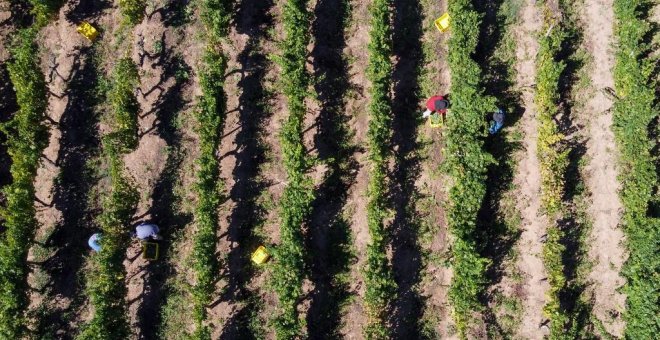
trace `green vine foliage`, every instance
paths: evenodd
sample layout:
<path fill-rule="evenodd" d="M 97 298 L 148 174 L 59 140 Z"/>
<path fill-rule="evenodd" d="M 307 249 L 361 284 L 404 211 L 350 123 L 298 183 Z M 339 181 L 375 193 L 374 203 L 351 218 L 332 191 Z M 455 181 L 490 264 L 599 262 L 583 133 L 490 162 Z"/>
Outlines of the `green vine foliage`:
<path fill-rule="evenodd" d="M 28 289 L 27 278 L 29 267 L 27 261 L 28 250 L 38 225 L 35 215 L 36 211 L 34 205 L 35 191 L 33 182 L 38 168 L 40 156 L 48 142 L 48 133 L 44 121 L 47 104 L 47 89 L 44 77 L 40 70 L 38 47 L 34 42 L 37 32 L 37 28 L 29 28 L 18 32 L 10 51 L 12 58 L 7 65 L 11 81 L 14 87 L 19 108 L 11 120 L 0 127 L 7 137 L 7 146 L 12 162 L 10 170 L 13 182 L 2 189 L 6 199 L 6 205 L 0 212 L 6 229 L 0 236 L 0 338 L 17 339 L 25 335 L 27 322 L 25 311 L 29 303 L 27 293 Z"/>
<path fill-rule="evenodd" d="M 226 100 L 223 88 L 226 63 L 224 56 L 208 48 L 204 56 L 204 66 L 200 72 L 200 84 L 202 91 L 196 115 L 198 125 L 197 130 L 200 140 L 199 146 L 200 154 L 197 163 L 199 167 L 197 178 L 196 190 L 199 198 L 195 211 L 197 230 L 194 238 L 193 251 L 193 266 L 197 279 L 192 291 L 194 308 L 193 313 L 196 325 L 196 330 L 192 338 L 199 339 L 210 339 L 211 335 L 209 328 L 203 324 L 207 317 L 206 306 L 211 299 L 215 288 L 216 277 L 218 272 L 218 262 L 216 254 L 216 233 L 218 221 L 218 209 L 221 202 L 219 187 L 219 163 L 216 155 L 218 151 L 226 109 Z"/>
<path fill-rule="evenodd" d="M 200 154 L 196 162 L 199 167 L 195 189 L 198 197 L 194 215 L 197 227 L 193 240 L 193 267 L 196 277 L 196 282 L 191 288 L 193 300 L 193 316 L 196 327 L 192 339 L 211 339 L 211 330 L 206 324 L 207 314 L 206 307 L 213 297 L 219 268 L 219 264 L 216 253 L 216 235 L 219 215 L 218 210 L 222 201 L 219 162 L 216 156 L 219 149 L 226 112 L 226 95 L 224 91 L 224 83 L 227 61 L 220 48 L 216 47 L 228 33 L 231 5 L 230 0 L 203 0 L 200 4 L 201 17 L 207 32 L 207 47 L 203 55 L 202 65 L 199 71 L 200 85 L 202 92 L 195 115 L 197 122 L 197 133 L 199 137 Z"/>
<path fill-rule="evenodd" d="M 621 190 L 620 195 L 624 209 L 622 223 L 627 239 L 628 258 L 622 270 L 627 282 L 623 289 L 627 296 L 624 318 L 626 322 L 625 339 L 653 339 L 660 333 L 660 324 L 658 317 L 660 313 L 660 221 L 656 208 L 651 205 L 658 201 L 655 193 L 658 183 L 655 162 L 658 162 L 651 154 L 651 149 L 656 143 L 649 137 L 648 128 L 658 114 L 655 89 L 658 84 L 651 80 L 652 71 L 657 65 L 646 56 L 650 48 L 645 39 L 651 28 L 650 24 L 642 15 L 652 7 L 653 1 L 645 0 L 614 0 L 614 10 L 617 23 L 615 32 L 618 41 L 614 71 L 616 91 L 618 98 L 613 109 L 614 131 L 620 153 L 620 172 Z"/>
<path fill-rule="evenodd" d="M 102 232 L 101 245 L 101 251 L 92 257 L 93 266 L 87 277 L 87 290 L 94 312 L 92 319 L 85 325 L 78 338 L 88 340 L 122 338 L 128 338 L 130 334 L 125 299 L 127 292 L 125 284 L 126 271 L 123 263 L 130 238 L 130 225 L 139 197 L 138 192 L 123 174 L 122 147 L 116 144 L 114 139 L 107 136 L 103 140 L 103 147 L 105 156 L 109 163 L 110 187 L 110 193 L 103 202 L 103 210 L 98 220 Z"/>
<path fill-rule="evenodd" d="M 147 1 L 141 0 L 119 0 L 119 6 L 124 19 L 127 23 L 131 25 L 135 25 L 141 22 L 144 17 L 146 8 Z"/>
<path fill-rule="evenodd" d="M 278 297 L 280 311 L 274 321 L 277 339 L 295 339 L 303 336 L 304 320 L 298 314 L 297 307 L 301 299 L 304 274 L 305 252 L 302 228 L 311 211 L 311 204 L 314 198 L 313 182 L 307 174 L 310 164 L 303 142 L 303 127 L 306 110 L 305 100 L 309 95 L 310 76 L 306 69 L 307 47 L 310 41 L 310 14 L 307 9 L 308 0 L 287 0 L 284 5 L 283 14 L 284 29 L 286 37 L 281 44 L 282 55 L 275 58 L 282 69 L 281 88 L 286 97 L 289 114 L 283 124 L 280 134 L 284 165 L 287 175 L 287 184 L 283 192 L 280 203 L 280 228 L 281 242 L 275 253 L 276 261 L 273 266 L 272 281 L 273 288 Z"/>
<path fill-rule="evenodd" d="M 110 103 L 112 107 L 112 118 L 111 123 L 114 129 L 110 137 L 114 139 L 113 143 L 120 148 L 120 151 L 124 152 L 132 150 L 136 148 L 138 144 L 138 116 L 140 107 L 135 94 L 136 89 L 140 83 L 137 65 L 133 62 L 131 58 L 126 57 L 119 60 L 115 66 L 113 72 L 111 89 L 108 95 Z"/>
<path fill-rule="evenodd" d="M 111 109 L 108 122 L 112 130 L 102 140 L 104 157 L 107 161 L 109 174 L 109 195 L 104 199 L 102 212 L 98 219 L 101 230 L 101 251 L 92 257 L 93 266 L 87 277 L 87 289 L 94 312 L 92 319 L 84 326 L 77 338 L 81 339 L 98 339 L 127 338 L 131 334 L 127 318 L 127 310 L 125 299 L 127 291 L 125 285 L 126 272 L 123 263 L 130 238 L 130 225 L 139 197 L 138 192 L 124 174 L 123 155 L 134 150 L 138 146 L 137 125 L 139 110 L 135 92 L 140 83 L 137 67 L 130 58 L 122 58 L 116 64 L 113 71 L 108 99 Z"/>
<path fill-rule="evenodd" d="M 487 134 L 486 115 L 496 109 L 495 99 L 485 95 L 482 83 L 482 70 L 473 57 L 478 41 L 481 18 L 470 0 L 451 0 L 449 4 L 449 12 L 452 17 L 452 23 L 448 61 L 451 75 L 452 119 L 448 120 L 446 137 L 445 166 L 453 182 L 449 194 L 450 203 L 447 210 L 449 229 L 455 239 L 452 246 L 454 275 L 450 289 L 449 295 L 454 311 L 454 317 L 460 337 L 465 338 L 474 312 L 482 309 L 479 299 L 486 285 L 485 271 L 489 263 L 487 259 L 480 256 L 476 236 L 477 215 L 485 196 L 486 190 L 485 182 L 488 166 L 494 163 L 493 157 L 483 149 L 485 138 Z"/>
<path fill-rule="evenodd" d="M 390 337 L 390 332 L 386 324 L 390 304 L 395 298 L 396 286 L 387 254 L 388 235 L 385 226 L 385 220 L 388 216 L 387 181 L 386 177 L 392 124 L 391 94 L 393 66 L 390 59 L 393 53 L 391 0 L 375 0 L 370 9 L 371 17 L 371 25 L 369 49 L 369 61 L 367 76 L 371 83 L 370 93 L 371 101 L 369 107 L 370 122 L 367 134 L 369 147 L 370 175 L 368 190 L 367 218 L 371 241 L 367 247 L 367 263 L 365 271 L 365 305 L 368 319 L 364 331 L 366 339 L 385 339 Z"/>
<path fill-rule="evenodd" d="M 568 166 L 568 150 L 563 149 L 561 143 L 565 137 L 560 132 L 554 117 L 560 113 L 557 105 L 561 100 L 559 88 L 560 77 L 566 66 L 564 62 L 557 59 L 566 35 L 559 17 L 544 3 L 542 9 L 544 24 L 542 31 L 550 32 L 539 39 L 540 47 L 537 59 L 537 75 L 536 79 L 537 89 L 535 100 L 538 111 L 537 119 L 539 123 L 537 154 L 540 162 L 541 176 L 542 204 L 552 220 L 556 220 L 563 207 L 562 199 L 565 189 L 564 182 L 566 170 Z M 568 317 L 565 311 L 561 308 L 560 295 L 566 286 L 566 279 L 564 273 L 564 264 L 562 258 L 566 250 L 565 246 L 561 243 L 564 233 L 556 223 L 552 223 L 548 228 L 546 241 L 543 251 L 545 266 L 548 273 L 548 280 L 550 288 L 547 301 L 544 307 L 544 313 L 550 320 L 551 337 L 555 338 L 562 333 L 568 321 Z"/>
<path fill-rule="evenodd" d="M 566 138 L 559 130 L 558 126 L 554 119 L 559 113 L 558 104 L 561 100 L 559 86 L 560 77 L 566 66 L 564 61 L 557 60 L 557 56 L 560 52 L 566 35 L 559 18 L 548 7 L 543 5 L 544 25 L 542 31 L 549 31 L 549 34 L 542 36 L 539 42 L 540 47 L 537 59 L 537 75 L 536 79 L 537 87 L 535 101 L 538 111 L 539 130 L 537 154 L 540 162 L 542 187 L 542 202 L 549 215 L 553 215 L 561 211 L 565 173 L 568 166 L 568 151 L 560 143 Z"/>
<path fill-rule="evenodd" d="M 46 24 L 56 13 L 62 5 L 64 1 L 62 0 L 29 0 L 29 2 L 32 6 L 32 12 L 35 16 L 36 26 L 41 26 Z"/>
<path fill-rule="evenodd" d="M 209 36 L 209 42 L 213 43 L 218 42 L 223 38 L 227 36 L 229 32 L 229 26 L 231 18 L 231 1 L 225 0 L 202 0 L 200 6 L 201 8 L 200 15 Z"/>

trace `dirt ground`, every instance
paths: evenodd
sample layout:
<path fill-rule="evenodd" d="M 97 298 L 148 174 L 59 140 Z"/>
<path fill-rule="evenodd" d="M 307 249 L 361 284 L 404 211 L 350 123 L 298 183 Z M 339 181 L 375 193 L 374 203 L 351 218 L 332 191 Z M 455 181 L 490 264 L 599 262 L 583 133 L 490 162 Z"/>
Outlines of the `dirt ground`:
<path fill-rule="evenodd" d="M 346 308 L 345 323 L 341 333 L 348 339 L 362 339 L 362 329 L 366 322 L 362 301 L 365 291 L 363 274 L 360 268 L 364 268 L 366 264 L 366 250 L 369 239 L 367 220 L 366 216 L 367 190 L 369 172 L 366 149 L 362 148 L 354 156 L 358 163 L 358 170 L 355 183 L 349 193 L 347 203 L 347 210 L 352 212 L 351 227 L 353 238 L 353 246 L 357 255 L 357 263 L 353 267 L 351 273 L 351 290 L 358 298 Z M 352 118 L 348 125 L 353 127 L 355 134 L 354 140 L 357 145 L 366 145 L 366 138 L 368 123 L 368 117 L 367 110 L 368 100 L 366 96 L 369 84 L 363 71 L 367 67 L 368 57 L 366 46 L 369 40 L 369 22 L 363 19 L 369 17 L 368 10 L 370 1 L 351 1 L 353 15 L 351 19 L 346 46 L 343 52 L 355 61 L 349 65 L 349 81 L 353 90 L 348 99 L 346 107 L 347 112 Z"/>
<path fill-rule="evenodd" d="M 611 0 L 586 0 L 581 16 L 585 23 L 585 44 L 589 54 L 593 57 L 590 75 L 591 85 L 587 97 L 591 98 L 585 107 L 584 120 L 588 122 L 588 129 L 587 155 L 589 163 L 585 170 L 591 201 L 589 212 L 593 220 L 593 227 L 588 241 L 593 267 L 588 280 L 594 284 L 591 288 L 594 299 L 594 313 L 610 334 L 619 337 L 623 334 L 624 323 L 621 316 L 625 306 L 625 296 L 617 289 L 624 284 L 624 280 L 619 273 L 626 258 L 625 250 L 623 246 L 624 236 L 619 226 L 620 220 L 621 205 L 618 195 L 619 185 L 617 179 L 618 172 L 616 147 L 612 130 L 612 114 L 609 110 L 612 104 L 612 100 L 603 94 L 602 89 L 614 87 L 612 69 L 614 64 L 613 15 Z"/>
<path fill-rule="evenodd" d="M 544 320 L 542 312 L 546 299 L 545 295 L 549 287 L 546 278 L 542 257 L 542 238 L 546 231 L 547 220 L 541 212 L 540 190 L 541 190 L 539 162 L 537 158 L 537 125 L 533 91 L 528 87 L 535 83 L 535 62 L 539 47 L 536 38 L 541 26 L 541 16 L 533 1 L 527 1 L 521 10 L 519 27 L 516 31 L 517 86 L 523 90 L 523 100 L 525 111 L 521 119 L 521 124 L 524 135 L 523 150 L 519 155 L 518 171 L 515 178 L 516 186 L 519 190 L 518 201 L 518 209 L 522 216 L 522 233 L 518 242 L 517 251 L 520 255 L 518 266 L 523 278 L 521 297 L 524 308 L 523 322 L 520 326 L 519 337 L 533 339 L 539 339 L 547 334 L 547 327 L 541 327 Z"/>

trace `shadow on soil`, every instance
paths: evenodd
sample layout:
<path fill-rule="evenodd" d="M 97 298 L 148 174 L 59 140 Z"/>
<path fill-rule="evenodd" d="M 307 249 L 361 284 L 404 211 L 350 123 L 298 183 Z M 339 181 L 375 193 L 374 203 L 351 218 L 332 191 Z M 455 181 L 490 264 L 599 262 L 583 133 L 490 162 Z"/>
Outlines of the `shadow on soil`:
<path fill-rule="evenodd" d="M 419 291 L 423 263 L 421 246 L 418 239 L 420 233 L 421 221 L 416 207 L 420 194 L 414 185 L 421 172 L 421 161 L 419 151 L 422 146 L 417 140 L 420 115 L 419 113 L 420 89 L 419 81 L 424 59 L 421 38 L 423 34 L 421 5 L 417 1 L 394 0 L 393 53 L 399 58 L 394 67 L 393 78 L 394 82 L 393 99 L 393 145 L 395 166 L 391 174 L 392 182 L 390 193 L 395 214 L 390 233 L 392 252 L 392 262 L 394 277 L 397 284 L 397 297 L 392 306 L 392 311 L 389 321 L 394 338 L 423 338 L 421 323 L 425 302 Z"/>
<path fill-rule="evenodd" d="M 12 114 L 18 110 L 16 99 L 16 95 L 13 89 L 5 63 L 0 66 L 0 124 L 7 122 L 11 118 Z M 10 172 L 11 160 L 7 152 L 6 141 L 6 137 L 4 133 L 0 133 L 0 188 L 4 187 L 7 184 L 11 183 L 11 177 Z M 0 204 L 4 203 L 0 192 Z"/>
<path fill-rule="evenodd" d="M 180 198 L 174 194 L 177 184 L 184 155 L 181 149 L 182 136 L 177 126 L 178 115 L 184 111 L 190 103 L 182 97 L 190 83 L 187 77 L 182 78 L 178 75 L 190 74 L 190 67 L 184 62 L 182 57 L 167 48 L 158 59 L 162 61 L 163 69 L 162 81 L 172 78 L 176 79 L 174 85 L 160 93 L 154 105 L 156 118 L 154 129 L 159 136 L 165 141 L 168 149 L 168 154 L 165 167 L 154 187 L 152 195 L 153 203 L 148 213 L 152 217 L 151 221 L 161 227 L 161 233 L 165 241 L 160 242 L 160 251 L 159 258 L 163 259 L 167 258 L 173 236 L 192 221 L 192 215 L 183 213 L 180 207 Z M 146 270 L 150 275 L 146 275 L 142 300 L 137 310 L 138 326 L 141 330 L 140 339 L 158 339 L 158 327 L 162 322 L 161 310 L 168 294 L 166 282 L 167 278 L 172 276 L 175 272 L 171 261 L 159 260 L 148 263 Z"/>
<path fill-rule="evenodd" d="M 579 72 L 585 65 L 584 57 L 579 55 L 578 49 L 583 39 L 577 22 L 575 18 L 576 14 L 566 16 L 570 23 L 567 27 L 568 35 L 565 39 L 561 52 L 558 58 L 566 61 L 566 66 L 560 77 L 560 85 L 559 90 L 562 95 L 562 114 L 559 121 L 560 132 L 569 137 L 565 147 L 569 152 L 569 164 L 566 170 L 564 199 L 570 210 L 569 214 L 557 222 L 563 232 L 563 236 L 560 242 L 565 248 L 562 259 L 566 284 L 559 293 L 560 307 L 568 317 L 568 322 L 564 327 L 567 337 L 584 339 L 593 338 L 594 331 L 591 316 L 592 306 L 583 295 L 588 283 L 584 278 L 579 277 L 579 271 L 588 259 L 585 233 L 589 230 L 588 225 L 588 219 L 584 217 L 585 212 L 578 208 L 580 196 L 585 194 L 584 180 L 581 167 L 586 153 L 586 146 L 587 140 L 578 132 L 584 130 L 584 126 L 575 124 L 573 114 L 574 105 L 573 94 L 576 85 L 579 81 Z"/>
<path fill-rule="evenodd" d="M 267 150 L 262 138 L 266 128 L 265 123 L 270 115 L 267 105 L 270 96 L 263 84 L 269 62 L 261 47 L 267 36 L 267 30 L 274 24 L 270 12 L 274 4 L 272 0 L 243 0 L 235 10 L 235 20 L 238 33 L 248 35 L 248 40 L 245 47 L 238 56 L 240 79 L 238 87 L 243 90 L 240 95 L 238 111 L 241 129 L 236 136 L 236 165 L 232 175 L 235 182 L 229 194 L 235 205 L 230 214 L 227 238 L 232 245 L 227 257 L 227 267 L 223 274 L 228 283 L 221 297 L 220 301 L 229 301 L 238 308 L 224 323 L 219 339 L 258 339 L 264 337 L 265 317 L 259 315 L 262 303 L 261 298 L 248 286 L 256 270 L 250 260 L 250 252 L 264 241 L 260 234 L 260 228 L 267 213 L 259 201 L 261 194 L 269 185 L 261 176 L 260 165 L 265 161 Z"/>
<path fill-rule="evenodd" d="M 13 26 L 18 29 L 27 27 L 31 24 L 34 19 L 33 15 L 30 12 L 30 5 L 27 1 L 19 0 L 10 1 L 8 7 L 11 16 L 4 21 L 0 22 L 0 26 Z M 5 37 L 2 38 L 4 41 Z"/>
<path fill-rule="evenodd" d="M 316 43 L 312 53 L 315 82 L 315 88 L 321 107 L 316 123 L 318 131 L 314 139 L 314 145 L 318 152 L 319 160 L 328 166 L 327 172 L 317 191 L 317 196 L 314 202 L 306 242 L 308 253 L 314 255 L 307 258 L 307 263 L 314 288 L 308 296 L 311 301 L 307 316 L 307 332 L 310 339 L 341 339 L 340 329 L 342 325 L 341 310 L 349 297 L 348 282 L 342 274 L 347 273 L 354 258 L 351 249 L 352 240 L 349 224 L 343 213 L 350 187 L 354 183 L 358 165 L 352 155 L 357 149 L 351 144 L 352 136 L 348 126 L 349 117 L 345 114 L 345 96 L 350 84 L 348 80 L 348 64 L 343 54 L 345 43 L 345 31 L 349 14 L 349 3 L 345 0 L 319 0 L 314 9 L 314 21 L 312 27 L 312 34 Z"/>
<path fill-rule="evenodd" d="M 99 117 L 95 107 L 102 100 L 103 91 L 99 86 L 99 71 L 93 58 L 95 52 L 93 47 L 84 47 L 77 50 L 70 77 L 64 80 L 69 84 L 64 94 L 68 98 L 67 105 L 63 113 L 58 127 L 61 133 L 60 147 L 55 164 L 61 169 L 54 183 L 52 206 L 61 213 L 61 218 L 53 232 L 45 242 L 46 247 L 56 252 L 43 263 L 43 268 L 51 280 L 46 284 L 47 296 L 56 301 L 69 300 L 68 306 L 53 305 L 39 312 L 43 314 L 35 331 L 42 336 L 51 336 L 59 330 L 63 334 L 60 338 L 69 339 L 74 337 L 81 307 L 85 300 L 83 292 L 84 283 L 80 272 L 88 252 L 87 239 L 97 226 L 95 220 L 99 212 L 99 207 L 95 205 L 95 195 L 94 188 L 99 179 L 97 162 L 100 150 L 100 140 L 97 129 Z M 82 20 L 98 14 L 111 4 L 105 1 L 72 5 L 66 15 L 67 19 L 75 18 Z"/>
<path fill-rule="evenodd" d="M 495 157 L 495 163 L 489 167 L 487 174 L 487 189 L 483 204 L 478 215 L 479 242 L 482 246 L 481 255 L 493 262 L 487 270 L 488 285 L 492 287 L 499 284 L 505 272 L 504 260 L 509 256 L 521 233 L 517 225 L 513 225 L 506 215 L 506 207 L 502 205 L 506 195 L 513 187 L 515 166 L 514 153 L 522 147 L 518 136 L 507 127 L 514 126 L 524 113 L 520 93 L 514 87 L 512 73 L 514 56 L 502 50 L 506 48 L 507 41 L 506 30 L 516 17 L 515 13 L 503 13 L 502 8 L 506 0 L 479 2 L 475 8 L 484 15 L 476 58 L 483 67 L 485 94 L 496 98 L 496 104 L 506 112 L 505 128 L 496 134 L 488 136 L 485 142 L 485 149 Z M 482 298 L 485 306 L 489 306 L 484 312 L 484 319 L 488 333 L 494 336 L 511 336 L 510 331 L 501 325 L 496 313 L 496 305 L 494 293 L 489 290 Z M 492 119 L 490 112 L 485 118 L 488 122 Z"/>
<path fill-rule="evenodd" d="M 46 247 L 57 250 L 43 265 L 51 280 L 48 284 L 49 296 L 71 300 L 71 304 L 65 308 L 56 307 L 48 312 L 39 330 L 39 334 L 50 334 L 54 330 L 63 330 L 72 338 L 75 333 L 72 328 L 71 319 L 84 300 L 82 276 L 80 272 L 89 249 L 86 242 L 96 226 L 95 219 L 99 212 L 99 207 L 93 205 L 93 189 L 98 181 L 97 164 L 92 162 L 98 158 L 100 150 L 100 141 L 97 129 L 98 115 L 94 108 L 100 99 L 98 89 L 89 84 L 98 84 L 98 71 L 94 63 L 90 59 L 82 63 L 78 58 L 74 63 L 72 76 L 67 91 L 68 103 L 59 123 L 61 133 L 59 154 L 55 162 L 60 168 L 60 173 L 55 180 L 52 204 L 54 208 L 61 212 L 62 216 L 59 224 L 55 226 L 54 231 L 46 242 Z M 80 53 L 87 54 L 92 50 L 85 49 Z"/>

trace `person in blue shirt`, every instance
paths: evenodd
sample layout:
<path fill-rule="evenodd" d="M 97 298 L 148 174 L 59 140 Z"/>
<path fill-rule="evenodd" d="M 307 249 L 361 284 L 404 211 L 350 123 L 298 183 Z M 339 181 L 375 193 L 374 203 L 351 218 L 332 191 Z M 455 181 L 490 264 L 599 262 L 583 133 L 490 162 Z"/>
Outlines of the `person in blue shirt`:
<path fill-rule="evenodd" d="M 157 225 L 153 224 L 142 223 L 136 227 L 136 230 L 132 237 L 136 237 L 140 240 L 144 240 L 151 239 L 156 240 L 160 240 L 163 238 L 159 234 L 159 228 Z"/>
<path fill-rule="evenodd" d="M 99 233 L 95 233 L 90 237 L 88 241 L 88 245 L 96 252 L 98 252 L 101 250 L 101 246 L 100 242 L 99 242 L 101 238 L 101 234 Z"/>
<path fill-rule="evenodd" d="M 505 117 L 505 113 L 502 109 L 498 108 L 498 110 L 494 113 L 493 114 L 493 119 L 490 123 L 489 133 L 494 135 L 495 134 L 501 130 L 504 124 Z"/>

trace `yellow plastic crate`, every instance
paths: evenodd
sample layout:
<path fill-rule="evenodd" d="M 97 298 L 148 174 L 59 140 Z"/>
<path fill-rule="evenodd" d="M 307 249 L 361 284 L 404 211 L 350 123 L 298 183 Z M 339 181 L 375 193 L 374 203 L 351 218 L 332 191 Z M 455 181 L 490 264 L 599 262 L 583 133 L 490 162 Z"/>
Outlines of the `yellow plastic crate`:
<path fill-rule="evenodd" d="M 435 128 L 442 128 L 444 125 L 444 120 L 442 115 L 437 113 L 434 113 L 428 118 L 430 127 Z"/>
<path fill-rule="evenodd" d="M 435 20 L 435 25 L 438 30 L 443 33 L 447 31 L 449 29 L 450 25 L 450 18 L 449 13 L 444 13 L 441 17 Z"/>
<path fill-rule="evenodd" d="M 143 242 L 142 245 L 142 254 L 145 259 L 150 260 L 157 260 L 159 256 L 159 244 L 154 242 Z"/>
<path fill-rule="evenodd" d="M 98 32 L 95 27 L 93 27 L 90 23 L 86 22 L 82 22 L 77 28 L 77 32 L 78 32 L 84 36 L 89 40 L 93 42 L 98 36 Z"/>
<path fill-rule="evenodd" d="M 259 246 L 252 255 L 251 259 L 255 264 L 260 265 L 266 262 L 267 262 L 270 257 L 270 256 L 267 252 L 266 248 L 263 246 Z"/>

